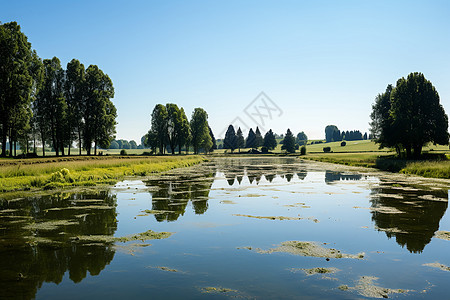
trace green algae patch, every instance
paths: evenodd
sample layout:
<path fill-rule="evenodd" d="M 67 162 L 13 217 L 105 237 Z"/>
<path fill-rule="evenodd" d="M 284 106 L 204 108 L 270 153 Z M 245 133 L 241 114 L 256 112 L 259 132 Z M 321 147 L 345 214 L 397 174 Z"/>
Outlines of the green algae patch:
<path fill-rule="evenodd" d="M 236 293 L 239 291 L 227 288 L 219 287 L 205 287 L 200 290 L 204 293 L 214 293 L 218 294 L 225 293 Z"/>
<path fill-rule="evenodd" d="M 88 243 L 96 242 L 111 243 L 115 242 L 119 242 L 124 243 L 132 241 L 141 241 L 143 242 L 148 240 L 163 239 L 170 237 L 174 233 L 168 232 L 157 232 L 150 230 L 142 233 L 140 233 L 126 236 L 122 237 L 116 237 L 105 235 L 90 235 L 73 237 L 71 241 L 78 241 L 83 243 L 90 242 Z"/>
<path fill-rule="evenodd" d="M 450 267 L 439 263 L 437 262 L 433 263 L 427 263 L 422 265 L 425 266 L 441 269 L 439 270 L 450 272 Z"/>
<path fill-rule="evenodd" d="M 78 225 L 79 225 L 79 221 L 65 220 L 54 220 L 56 221 L 51 221 L 36 223 L 29 224 L 25 226 L 24 225 L 24 229 L 33 230 L 39 230 L 48 231 L 55 230 L 63 226 Z"/>
<path fill-rule="evenodd" d="M 359 259 L 363 259 L 365 255 L 364 253 L 353 254 L 349 254 L 343 253 L 339 250 L 331 248 L 327 248 L 323 247 L 316 242 L 298 241 L 285 241 L 287 242 L 282 242 L 280 246 L 271 249 L 265 250 L 259 248 L 245 247 L 243 248 L 254 251 L 261 254 L 271 254 L 276 252 L 283 253 L 287 253 L 295 255 L 310 257 L 337 258 L 335 259 L 344 258 Z"/>
<path fill-rule="evenodd" d="M 342 285 L 338 287 L 339 290 L 346 291 L 356 291 L 360 295 L 364 297 L 373 298 L 388 298 L 390 294 L 404 294 L 410 292 L 410 290 L 398 289 L 393 289 L 382 287 L 373 282 L 379 279 L 379 278 L 372 276 L 361 276 L 358 281 L 358 282 L 354 287 L 350 287 L 346 285 Z"/>
<path fill-rule="evenodd" d="M 157 267 L 152 266 L 148 266 L 147 268 L 158 269 L 162 271 L 176 273 L 185 273 L 181 271 L 180 271 L 176 269 L 171 268 L 164 266 L 155 266 Z"/>
<path fill-rule="evenodd" d="M 233 216 L 237 216 L 244 217 L 259 219 L 276 220 L 301 220 L 305 219 L 310 220 L 316 223 L 317 223 L 320 221 L 316 219 L 311 217 L 306 218 L 298 217 L 294 217 L 276 216 L 258 216 L 239 214 L 233 214 Z"/>
<path fill-rule="evenodd" d="M 331 268 L 315 267 L 317 268 L 303 269 L 293 269 L 290 271 L 296 272 L 301 270 L 302 271 L 308 276 L 318 274 L 331 274 L 340 271 L 339 269 L 335 268 Z"/>
<path fill-rule="evenodd" d="M 448 231 L 437 231 L 436 233 L 435 231 L 434 237 L 437 238 L 444 240 L 450 241 L 450 232 Z"/>
<path fill-rule="evenodd" d="M 115 238 L 115 241 L 120 242 L 138 241 L 138 240 L 142 241 L 158 239 L 164 239 L 169 237 L 174 233 L 168 232 L 157 232 L 150 230 L 147 231 L 142 233 L 140 233 L 131 235 L 123 237 Z"/>

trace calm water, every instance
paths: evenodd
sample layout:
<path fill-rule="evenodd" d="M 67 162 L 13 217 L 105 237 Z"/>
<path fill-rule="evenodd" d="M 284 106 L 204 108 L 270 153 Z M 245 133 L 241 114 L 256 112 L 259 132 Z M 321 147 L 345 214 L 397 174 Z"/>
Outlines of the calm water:
<path fill-rule="evenodd" d="M 193 168 L 176 170 L 158 178 L 146 181 L 137 180 L 121 182 L 108 190 L 88 190 L 81 193 L 66 193 L 0 201 L 0 298 L 23 299 L 125 299 L 224 299 L 228 298 L 259 299 L 295 299 L 302 298 L 356 299 L 370 297 L 447 299 L 450 291 L 450 241 L 434 237 L 437 231 L 450 231 L 450 218 L 448 212 L 448 187 L 445 183 L 407 182 L 381 175 L 377 176 L 328 170 L 324 166 L 291 158 L 235 158 L 215 160 Z M 156 240 L 117 242 L 99 237 L 122 237 L 150 230 L 172 232 L 169 238 Z M 307 241 L 318 250 L 306 253 L 290 245 Z M 330 273 L 314 273 L 313 268 L 322 268 Z"/>

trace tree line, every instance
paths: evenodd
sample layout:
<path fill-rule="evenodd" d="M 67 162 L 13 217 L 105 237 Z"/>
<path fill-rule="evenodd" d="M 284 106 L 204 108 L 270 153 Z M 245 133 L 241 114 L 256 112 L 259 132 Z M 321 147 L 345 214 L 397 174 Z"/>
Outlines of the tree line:
<path fill-rule="evenodd" d="M 359 130 L 345 131 L 340 131 L 337 126 L 333 125 L 327 125 L 325 129 L 325 134 L 326 142 L 332 142 L 343 141 L 343 140 L 347 141 L 364 140 L 371 139 L 371 135 L 366 133 L 362 134 Z"/>
<path fill-rule="evenodd" d="M 201 149 L 206 153 L 210 152 L 217 148 L 214 135 L 208 123 L 208 114 L 203 108 L 195 108 L 189 121 L 185 113 L 184 108 L 179 108 L 176 104 L 168 103 L 166 105 L 158 104 L 154 107 L 151 117 L 151 127 L 147 134 L 143 137 L 143 144 L 151 148 L 153 153 L 165 154 L 168 149 L 173 155 L 177 151 L 181 155 L 183 148 L 187 154 L 192 145 L 194 154 L 198 154 Z"/>
<path fill-rule="evenodd" d="M 250 128 L 247 138 L 244 138 L 240 126 L 236 132 L 233 125 L 229 125 L 223 141 L 223 149 L 230 149 L 232 152 L 237 149 L 246 148 L 256 149 L 262 146 L 263 152 L 274 149 L 278 146 L 277 138 L 283 138 L 279 143 L 283 145 L 281 150 L 285 150 L 290 153 L 294 153 L 296 149 L 298 149 L 299 145 L 306 145 L 308 139 L 306 135 L 303 131 L 298 134 L 296 138 L 288 128 L 285 135 L 278 136 L 270 129 L 265 134 L 263 138 L 258 126 L 254 132 L 252 128 Z"/>
<path fill-rule="evenodd" d="M 45 157 L 45 146 L 50 145 L 58 155 L 65 155 L 65 148 L 68 148 L 68 154 L 73 143 L 77 142 L 80 156 L 83 147 L 89 156 L 94 148 L 95 155 L 98 147 L 108 148 L 115 134 L 117 111 L 111 100 L 114 96 L 114 88 L 111 79 L 97 65 L 90 65 L 87 69 L 76 59 L 72 59 L 64 70 L 58 57 L 42 60 L 32 48 L 27 38 L 16 22 L 0 24 L 0 126 L 2 150 L 1 156 L 6 156 L 7 152 L 6 145 L 9 140 L 9 155 L 13 156 L 18 143 L 24 151 L 28 153 L 32 142 L 34 154 L 37 150 L 37 140 L 41 143 Z"/>

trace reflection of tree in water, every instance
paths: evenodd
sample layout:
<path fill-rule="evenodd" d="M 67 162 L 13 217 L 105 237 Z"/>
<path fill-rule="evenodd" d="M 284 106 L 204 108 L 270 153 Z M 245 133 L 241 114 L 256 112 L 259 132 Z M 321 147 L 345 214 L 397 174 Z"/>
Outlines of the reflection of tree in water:
<path fill-rule="evenodd" d="M 214 173 L 210 172 L 206 174 L 176 175 L 178 174 L 169 175 L 159 178 L 150 180 L 145 183 L 149 186 L 157 187 L 156 191 L 152 192 L 152 209 L 160 212 L 155 214 L 155 217 L 158 222 L 167 221 L 176 221 L 180 215 L 184 215 L 187 204 L 191 201 L 195 214 L 201 214 L 205 213 L 208 207 L 207 201 L 214 178 Z"/>
<path fill-rule="evenodd" d="M 295 174 L 298 174 L 299 179 L 302 180 L 306 177 L 307 173 L 306 169 L 294 158 L 269 158 L 271 159 L 263 158 L 251 158 L 245 159 L 239 158 L 241 159 L 229 159 L 218 162 L 218 169 L 224 173 L 225 178 L 230 186 L 236 183 L 240 184 L 246 175 L 251 185 L 254 183 L 258 185 L 264 175 L 265 181 L 272 182 L 277 175 L 289 182 L 293 179 Z"/>
<path fill-rule="evenodd" d="M 417 196 L 429 195 L 433 195 L 442 199 L 448 199 L 448 194 L 447 190 L 419 191 L 410 191 L 388 188 L 380 188 L 372 191 L 373 195 L 371 205 L 373 209 L 372 214 L 372 219 L 380 231 L 384 231 L 388 238 L 395 237 L 397 243 L 403 247 L 405 246 L 411 253 L 421 253 L 425 247 L 431 240 L 435 232 L 439 230 L 439 223 L 447 208 L 449 202 L 439 201 L 422 200 Z M 396 196 L 403 195 L 405 199 L 400 199 L 389 197 L 389 194 Z"/>
<path fill-rule="evenodd" d="M 338 172 L 328 171 L 326 171 L 325 176 L 325 182 L 327 183 L 331 183 L 337 181 L 357 180 L 361 180 L 362 176 L 363 175 L 357 174 L 350 174 Z"/>
<path fill-rule="evenodd" d="M 80 244 L 73 237 L 85 235 L 113 235 L 117 227 L 115 204 L 115 197 L 105 191 L 89 195 L 69 194 L 54 196 L 32 197 L 14 201 L 0 202 L 0 286 L 3 298 L 32 299 L 44 282 L 52 282 L 59 284 L 68 270 L 72 282 L 80 282 L 86 277 L 88 272 L 92 275 L 97 275 L 112 261 L 115 252 L 111 243 Z M 39 225 L 48 224 L 47 228 Z M 77 206 L 81 209 L 72 209 Z"/>

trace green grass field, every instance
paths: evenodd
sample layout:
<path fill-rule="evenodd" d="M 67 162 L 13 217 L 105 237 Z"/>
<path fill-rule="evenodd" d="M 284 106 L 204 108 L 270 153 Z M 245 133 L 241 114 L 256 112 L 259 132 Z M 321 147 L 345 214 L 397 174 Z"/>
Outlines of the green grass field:
<path fill-rule="evenodd" d="M 188 156 L 151 156 L 147 157 L 113 156 L 84 156 L 54 157 L 30 159 L 4 159 L 0 160 L 0 191 L 4 192 L 8 191 L 37 189 L 41 188 L 48 189 L 67 186 L 90 186 L 98 184 L 113 184 L 127 176 L 143 176 L 168 170 L 175 168 L 190 166 L 204 161 L 203 156 L 193 155 Z"/>

